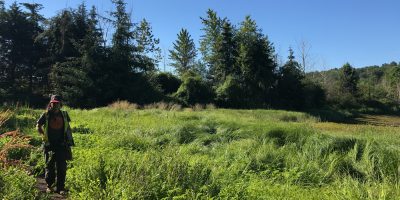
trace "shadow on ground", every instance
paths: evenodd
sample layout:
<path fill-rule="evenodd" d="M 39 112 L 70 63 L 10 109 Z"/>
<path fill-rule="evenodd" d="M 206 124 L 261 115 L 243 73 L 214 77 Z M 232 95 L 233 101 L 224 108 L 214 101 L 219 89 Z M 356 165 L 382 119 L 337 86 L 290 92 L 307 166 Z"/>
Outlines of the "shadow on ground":
<path fill-rule="evenodd" d="M 368 124 L 378 126 L 385 126 L 400 127 L 400 114 L 393 113 L 381 114 L 368 114 L 346 111 L 348 112 L 342 111 L 338 111 L 331 109 L 326 109 L 324 110 L 309 110 L 305 112 L 310 115 L 319 118 L 323 122 L 332 122 L 350 124 Z"/>

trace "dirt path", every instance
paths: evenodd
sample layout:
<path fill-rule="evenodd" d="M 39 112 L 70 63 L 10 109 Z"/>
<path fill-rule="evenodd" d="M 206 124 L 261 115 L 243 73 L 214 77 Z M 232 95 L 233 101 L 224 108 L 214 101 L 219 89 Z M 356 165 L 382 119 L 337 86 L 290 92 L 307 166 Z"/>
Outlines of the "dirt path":
<path fill-rule="evenodd" d="M 40 192 L 41 193 L 46 196 L 47 195 L 50 199 L 55 200 L 65 200 L 68 198 L 65 196 L 61 195 L 57 193 L 46 194 L 46 183 L 44 179 L 45 178 L 40 177 L 36 177 L 36 187 Z"/>

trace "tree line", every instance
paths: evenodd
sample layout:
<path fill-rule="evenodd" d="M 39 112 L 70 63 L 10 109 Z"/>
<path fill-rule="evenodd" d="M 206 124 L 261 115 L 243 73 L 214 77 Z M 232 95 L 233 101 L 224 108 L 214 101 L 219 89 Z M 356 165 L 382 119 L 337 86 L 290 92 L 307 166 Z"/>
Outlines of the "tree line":
<path fill-rule="evenodd" d="M 302 109 L 320 107 L 330 103 L 331 92 L 320 79 L 316 79 L 305 72 L 304 66 L 297 61 L 291 48 L 286 62 L 279 64 L 273 44 L 249 15 L 241 22 L 235 26 L 227 17 L 221 17 L 214 11 L 210 9 L 200 18 L 202 34 L 198 48 L 187 29 L 181 29 L 168 55 L 175 73 L 162 72 L 157 68 L 162 58 L 158 39 L 153 35 L 151 24 L 145 19 L 134 23 L 126 9 L 126 3 L 122 0 L 111 0 L 115 8 L 108 16 L 101 16 L 93 5 L 89 10 L 84 3 L 75 8 L 64 9 L 53 17 L 47 19 L 40 14 L 43 5 L 32 3 L 14 3 L 5 9 L 4 0 L 0 0 L 0 102 L 23 102 L 33 105 L 41 105 L 50 93 L 60 93 L 69 106 L 86 108 L 106 105 L 116 100 L 126 100 L 141 104 L 163 101 L 175 102 L 187 105 L 213 103 L 220 107 L 235 108 L 269 108 Z M 339 88 L 346 90 L 351 96 L 358 87 L 358 75 L 350 65 L 345 64 L 340 72 Z"/>
<path fill-rule="evenodd" d="M 400 99 L 400 63 L 393 61 L 390 63 L 385 63 L 380 66 L 374 65 L 355 69 L 347 62 L 342 68 L 329 70 L 321 72 L 316 72 L 308 73 L 307 76 L 320 84 L 325 91 L 327 104 L 334 105 L 343 108 L 354 108 L 375 109 L 386 112 L 395 110 L 399 111 Z"/>

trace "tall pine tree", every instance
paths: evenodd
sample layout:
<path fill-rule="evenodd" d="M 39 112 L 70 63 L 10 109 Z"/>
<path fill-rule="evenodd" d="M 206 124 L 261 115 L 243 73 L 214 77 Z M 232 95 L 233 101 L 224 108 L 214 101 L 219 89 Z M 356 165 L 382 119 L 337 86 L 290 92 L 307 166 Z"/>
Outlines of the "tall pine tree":
<path fill-rule="evenodd" d="M 340 84 L 341 89 L 343 93 L 356 94 L 358 89 L 357 86 L 359 79 L 359 77 L 355 69 L 349 63 L 345 63 L 340 70 L 339 78 Z"/>
<path fill-rule="evenodd" d="M 136 43 L 135 60 L 135 64 L 137 71 L 142 72 L 146 72 L 155 71 L 158 64 L 161 59 L 161 50 L 158 46 L 160 40 L 155 37 L 152 32 L 152 28 L 149 22 L 144 18 L 135 29 L 134 32 L 134 36 Z"/>
<path fill-rule="evenodd" d="M 281 108 L 298 109 L 302 108 L 304 104 L 304 97 L 303 86 L 302 81 L 304 77 L 301 69 L 301 65 L 295 60 L 294 53 L 292 49 L 293 48 L 289 48 L 289 53 L 288 60 L 279 70 L 279 75 L 277 85 L 278 98 L 275 103 Z"/>
<path fill-rule="evenodd" d="M 195 63 L 196 53 L 197 55 L 196 50 L 194 42 L 189 33 L 186 29 L 181 29 L 181 30 L 177 36 L 178 36 L 177 40 L 173 43 L 174 47 L 173 46 L 173 50 L 169 50 L 170 54 L 169 58 L 173 61 L 171 64 L 175 69 L 177 73 L 181 76 L 185 73 L 191 70 L 193 71 L 193 70 Z"/>
<path fill-rule="evenodd" d="M 270 103 L 271 100 L 270 95 L 271 89 L 275 79 L 274 74 L 277 65 L 275 59 L 275 51 L 273 45 L 257 26 L 255 21 L 248 16 L 242 22 L 238 32 L 238 57 L 237 62 L 241 72 L 241 80 L 246 94 L 243 100 L 245 102 L 249 102 L 248 106 L 253 107 L 265 106 Z"/>
<path fill-rule="evenodd" d="M 133 43 L 134 36 L 133 27 L 129 14 L 126 11 L 126 3 L 122 0 L 113 0 L 114 5 L 116 6 L 116 10 L 110 13 L 114 21 L 113 23 L 115 31 L 112 37 L 112 45 L 110 55 L 105 73 L 100 87 L 103 88 L 104 103 L 109 103 L 117 99 L 129 99 L 130 95 L 129 89 L 130 90 L 132 79 L 132 74 L 135 70 L 134 59 L 134 55 L 135 47 Z"/>
<path fill-rule="evenodd" d="M 200 39 L 200 47 L 199 49 L 210 73 L 209 72 L 208 78 L 214 81 L 215 79 L 213 71 L 218 59 L 217 55 L 218 49 L 218 42 L 221 37 L 222 27 L 224 20 L 217 16 L 216 12 L 210 9 L 207 12 L 207 16 L 203 18 L 200 18 L 204 27 L 201 29 L 204 33 Z"/>
<path fill-rule="evenodd" d="M 220 36 L 217 41 L 216 46 L 217 50 L 215 54 L 216 62 L 213 68 L 211 73 L 214 73 L 215 82 L 220 82 L 220 83 L 224 81 L 229 74 L 236 77 L 239 75 L 239 70 L 237 66 L 236 61 L 238 55 L 237 48 L 237 43 L 235 34 L 235 30 L 229 21 L 225 20 L 222 27 L 222 31 Z"/>
<path fill-rule="evenodd" d="M 0 82 L 3 94 L 8 101 L 27 101 L 26 97 L 26 92 L 29 91 L 29 79 L 26 78 L 33 72 L 30 58 L 32 57 L 31 51 L 33 48 L 34 38 L 33 31 L 29 29 L 32 25 L 29 19 L 28 13 L 22 11 L 19 5 L 15 1 L 7 11 L 2 4 L 1 6 L 0 21 L 0 48 L 0 55 L 1 71 Z"/>
<path fill-rule="evenodd" d="M 48 74 L 43 74 L 43 70 L 48 67 L 42 63 L 41 59 L 45 53 L 45 45 L 40 41 L 36 39 L 40 34 L 44 32 L 44 25 L 45 18 L 38 12 L 43 8 L 41 4 L 32 3 L 24 3 L 22 4 L 28 11 L 26 13 L 28 21 L 29 27 L 25 28 L 30 31 L 29 35 L 32 36 L 26 40 L 29 44 L 27 51 L 29 52 L 25 55 L 27 68 L 26 72 L 24 76 L 28 78 L 28 87 L 27 91 L 28 95 L 28 102 L 36 103 L 36 98 L 41 96 L 41 92 L 43 91 L 43 85 L 47 83 L 41 80 Z"/>
<path fill-rule="evenodd" d="M 60 51 L 55 64 L 52 65 L 50 76 L 51 84 L 53 93 L 61 94 L 69 106 L 80 107 L 89 107 L 88 102 L 87 93 L 93 85 L 93 81 L 89 76 L 89 66 L 85 63 L 83 58 L 85 58 L 86 52 L 85 40 L 87 39 L 89 30 L 89 20 L 87 10 L 85 4 L 83 3 L 75 10 L 67 11 L 63 11 L 58 19 L 55 19 L 55 30 L 53 30 L 55 34 L 61 33 L 61 35 L 55 43 L 61 44 L 61 46 L 65 50 Z M 67 46 L 63 46 L 67 43 Z"/>

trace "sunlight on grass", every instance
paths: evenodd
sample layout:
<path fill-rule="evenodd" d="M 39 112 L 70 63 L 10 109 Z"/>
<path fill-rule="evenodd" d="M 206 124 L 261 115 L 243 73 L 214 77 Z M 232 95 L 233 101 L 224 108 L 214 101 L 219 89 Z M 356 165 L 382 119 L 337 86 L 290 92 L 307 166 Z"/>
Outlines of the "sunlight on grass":
<path fill-rule="evenodd" d="M 317 118 L 304 113 L 273 110 L 200 109 L 196 111 L 192 109 L 171 110 L 163 109 L 128 109 L 98 108 L 90 110 L 68 109 L 72 120 L 71 124 L 77 145 L 73 148 L 74 160 L 70 162 L 67 178 L 67 185 L 71 190 L 71 199 L 153 199 L 170 198 L 193 199 L 221 198 L 250 199 L 335 199 L 345 197 L 349 199 L 392 199 L 399 196 L 400 128 L 360 124 L 346 124 L 327 122 L 322 122 Z M 34 128 L 35 121 L 42 111 L 26 109 L 17 111 L 6 124 L 11 129 L 18 126 L 25 133 L 37 140 L 38 136 Z M 39 171 L 43 163 L 37 161 L 41 155 L 39 151 L 31 156 L 30 162 Z M 0 138 L 0 145 L 8 141 Z"/>

